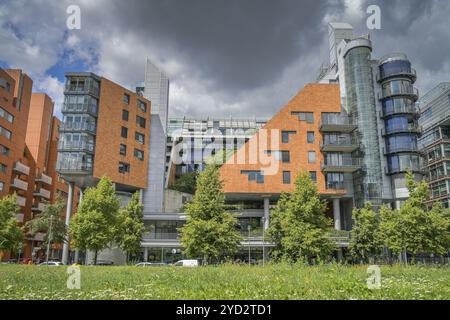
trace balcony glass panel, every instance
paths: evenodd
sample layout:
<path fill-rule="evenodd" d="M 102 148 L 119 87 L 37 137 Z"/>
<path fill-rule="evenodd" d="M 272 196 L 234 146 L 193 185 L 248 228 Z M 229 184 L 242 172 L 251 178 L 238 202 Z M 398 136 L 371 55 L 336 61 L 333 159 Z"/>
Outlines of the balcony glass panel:
<path fill-rule="evenodd" d="M 64 104 L 62 112 L 75 112 L 86 113 L 88 112 L 96 115 L 98 108 L 98 103 L 97 99 L 87 95 L 66 95 Z"/>

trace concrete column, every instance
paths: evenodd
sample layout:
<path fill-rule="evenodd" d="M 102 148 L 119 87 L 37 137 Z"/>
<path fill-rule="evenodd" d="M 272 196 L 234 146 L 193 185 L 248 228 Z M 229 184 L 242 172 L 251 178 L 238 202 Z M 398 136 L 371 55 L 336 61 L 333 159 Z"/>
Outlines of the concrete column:
<path fill-rule="evenodd" d="M 68 230 L 70 222 L 70 219 L 72 211 L 72 206 L 74 194 L 74 184 L 75 183 L 71 182 L 69 184 L 69 188 L 67 204 L 66 209 L 66 217 L 65 222 L 66 226 L 66 230 Z M 67 264 L 68 260 L 69 252 L 69 237 L 70 236 L 66 235 L 66 240 L 63 245 L 62 263 Z"/>
<path fill-rule="evenodd" d="M 146 246 L 144 249 L 144 262 L 148 262 L 148 249 Z"/>
<path fill-rule="evenodd" d="M 141 189 L 139 191 L 139 198 L 141 205 L 143 203 L 143 199 L 144 191 L 145 190 Z"/>
<path fill-rule="evenodd" d="M 270 204 L 270 200 L 267 196 L 265 199 L 264 197 L 264 229 L 267 231 L 270 225 L 270 212 L 269 208 Z"/>
<path fill-rule="evenodd" d="M 333 199 L 333 209 L 334 221 L 334 225 L 336 230 L 341 230 L 341 226 L 340 207 L 340 199 Z"/>

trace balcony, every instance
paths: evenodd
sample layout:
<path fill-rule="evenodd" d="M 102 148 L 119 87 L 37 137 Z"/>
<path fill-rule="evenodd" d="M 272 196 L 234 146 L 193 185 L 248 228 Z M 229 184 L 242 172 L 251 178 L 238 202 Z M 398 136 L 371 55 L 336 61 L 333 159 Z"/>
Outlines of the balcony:
<path fill-rule="evenodd" d="M 97 97 L 99 96 L 99 86 L 94 79 L 86 77 L 83 80 L 79 79 L 78 82 L 74 81 L 70 81 L 66 83 L 65 88 L 64 94 L 88 94 Z"/>
<path fill-rule="evenodd" d="M 16 218 L 17 222 L 22 223 L 24 222 L 24 214 L 20 213 L 18 214 L 16 214 Z"/>
<path fill-rule="evenodd" d="M 410 125 L 412 126 L 400 126 L 391 128 L 383 129 L 382 128 L 381 134 L 382 132 L 382 136 L 389 136 L 389 135 L 405 133 L 411 134 L 418 135 L 422 134 L 422 128 L 414 125 Z"/>
<path fill-rule="evenodd" d="M 30 167 L 27 166 L 19 161 L 17 161 L 13 169 L 16 172 L 20 174 L 26 175 L 28 176 L 30 172 Z"/>
<path fill-rule="evenodd" d="M 322 142 L 320 146 L 322 152 L 339 152 L 350 153 L 355 151 L 359 148 L 355 141 L 353 141 L 349 139 L 341 139 L 337 141 L 327 141 L 323 143 Z"/>
<path fill-rule="evenodd" d="M 398 108 L 394 108 L 391 110 L 385 110 L 384 112 L 380 112 L 380 118 L 384 119 L 392 116 L 401 115 L 409 115 L 413 117 L 411 118 L 418 118 L 420 115 L 419 111 L 415 105 L 408 105 L 410 106 L 406 106 Z"/>
<path fill-rule="evenodd" d="M 15 178 L 11 184 L 11 188 L 12 187 L 19 190 L 27 191 L 28 189 L 28 182 L 21 180 L 17 178 Z"/>
<path fill-rule="evenodd" d="M 70 142 L 68 142 L 60 141 L 58 147 L 58 151 L 65 152 L 79 152 L 77 151 L 93 153 L 94 151 L 94 144 L 93 142 L 89 143 L 84 141 Z"/>
<path fill-rule="evenodd" d="M 322 132 L 333 132 L 350 133 L 357 129 L 357 126 L 351 123 L 349 117 L 341 115 L 337 115 L 335 116 L 323 116 L 321 121 L 319 125 L 319 130 Z"/>
<path fill-rule="evenodd" d="M 95 123 L 87 122 L 69 122 L 65 123 L 60 124 L 60 132 L 88 132 L 95 135 L 96 133 L 96 127 Z"/>
<path fill-rule="evenodd" d="M 322 162 L 321 165 L 321 170 L 324 172 L 329 172 L 348 173 L 352 173 L 357 171 L 361 169 L 361 163 L 360 159 L 355 159 L 350 158 L 346 159 L 341 159 L 340 161 L 332 162 Z"/>
<path fill-rule="evenodd" d="M 397 144 L 399 145 L 392 145 L 387 148 L 384 153 L 386 155 L 398 153 L 408 152 L 409 153 L 417 153 L 417 154 L 421 153 L 419 149 L 414 145 L 413 144 L 407 145 L 403 145 Z"/>
<path fill-rule="evenodd" d="M 343 195 L 347 194 L 350 189 L 351 191 L 351 186 L 349 183 L 340 181 L 335 181 L 337 182 L 331 181 L 327 181 L 325 187 L 325 194 L 330 195 Z"/>
<path fill-rule="evenodd" d="M 97 107 L 96 105 L 88 104 L 74 104 L 64 103 L 62 110 L 62 113 L 72 113 L 89 114 L 95 116 L 97 116 Z"/>
<path fill-rule="evenodd" d="M 419 96 L 419 92 L 417 88 L 416 88 L 412 86 L 408 87 L 403 87 L 397 90 L 385 89 L 384 88 L 382 94 L 378 94 L 378 99 L 381 100 L 396 96 L 407 96 L 411 97 L 414 101 L 417 101 Z"/>
<path fill-rule="evenodd" d="M 37 205 L 33 205 L 32 210 L 34 212 L 41 212 L 45 210 L 46 206 L 44 203 L 38 203 Z"/>
<path fill-rule="evenodd" d="M 34 191 L 33 195 L 37 197 L 45 198 L 46 199 L 50 199 L 51 193 L 51 192 L 45 189 L 40 188 L 39 190 Z"/>
<path fill-rule="evenodd" d="M 50 186 L 51 184 L 52 186 L 52 178 L 49 176 L 45 174 L 41 173 L 36 180 L 36 182 L 42 183 Z"/>
<path fill-rule="evenodd" d="M 87 175 L 92 174 L 92 164 L 90 163 L 75 161 L 60 161 L 57 165 L 57 170 L 59 173 L 68 175 L 73 174 Z"/>
<path fill-rule="evenodd" d="M 21 196 L 16 196 L 16 201 L 19 206 L 24 207 L 26 206 L 26 198 Z"/>
<path fill-rule="evenodd" d="M 416 81 L 417 77 L 417 73 L 415 69 L 413 68 L 408 68 L 404 67 L 406 68 L 398 68 L 388 73 L 384 72 L 383 74 L 379 73 L 377 76 L 377 82 L 382 82 L 386 80 L 391 78 L 400 77 L 404 76 L 409 78 L 414 82 Z"/>
<path fill-rule="evenodd" d="M 152 232 L 151 233 L 147 233 L 143 235 L 142 240 L 145 241 L 151 241 L 166 240 L 170 240 L 174 241 L 178 240 L 179 236 L 179 234 L 177 233 L 162 233 L 156 232 L 158 233 Z"/>

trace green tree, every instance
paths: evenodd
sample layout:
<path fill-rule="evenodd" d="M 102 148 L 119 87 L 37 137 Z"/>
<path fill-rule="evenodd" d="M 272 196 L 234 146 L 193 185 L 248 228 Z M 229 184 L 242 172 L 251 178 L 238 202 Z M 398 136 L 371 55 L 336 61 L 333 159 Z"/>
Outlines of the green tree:
<path fill-rule="evenodd" d="M 351 233 L 351 238 L 349 248 L 351 256 L 357 261 L 365 262 L 369 262 L 369 259 L 374 257 L 380 253 L 381 245 L 378 235 L 379 227 L 379 216 L 373 209 L 371 203 L 367 203 L 365 207 L 360 209 L 353 209 L 353 227 Z"/>
<path fill-rule="evenodd" d="M 26 223 L 26 227 L 30 233 L 30 234 L 34 236 L 38 233 L 45 233 L 44 242 L 46 245 L 50 240 L 50 244 L 63 244 L 66 240 L 66 234 L 67 232 L 64 219 L 61 215 L 65 207 L 65 203 L 61 199 L 57 199 L 54 204 L 47 204 L 41 214 Z M 49 239 L 49 227 L 51 223 L 52 228 L 51 233 L 51 239 Z"/>
<path fill-rule="evenodd" d="M 425 181 L 416 182 L 412 173 L 408 172 L 406 176 L 407 180 L 407 184 L 410 196 L 399 210 L 392 210 L 385 208 L 381 211 L 380 234 L 384 243 L 393 253 L 398 254 L 402 253 L 415 255 L 419 253 L 425 253 L 444 254 L 450 250 L 449 236 L 450 218 L 449 211 L 443 208 L 440 203 L 434 203 L 432 209 L 428 211 L 426 204 L 429 197 L 429 187 Z"/>
<path fill-rule="evenodd" d="M 311 179 L 308 172 L 301 172 L 297 178 L 295 184 L 295 190 L 289 194 L 282 194 L 276 208 L 271 215 L 271 225 L 268 232 L 271 239 L 276 246 L 271 255 L 277 260 L 286 260 L 292 262 L 301 261 L 305 259 L 310 262 L 314 259 L 323 260 L 328 259 L 335 248 L 333 243 L 328 238 L 327 231 L 332 224 L 331 220 L 325 216 L 326 207 L 326 203 L 321 201 L 319 193 L 315 184 Z"/>
<path fill-rule="evenodd" d="M 179 179 L 176 180 L 172 187 L 173 190 L 190 194 L 195 194 L 196 190 L 196 183 L 198 175 L 198 171 L 193 171 L 195 172 L 190 172 L 182 175 Z"/>
<path fill-rule="evenodd" d="M 238 222 L 234 215 L 225 211 L 225 199 L 222 189 L 222 182 L 219 178 L 219 167 L 215 165 L 208 165 L 206 169 L 200 174 L 197 180 L 197 191 L 192 201 L 186 205 L 187 223 L 180 229 L 181 233 L 181 241 L 185 254 L 191 257 L 202 257 L 208 262 L 212 262 L 216 260 L 221 256 L 229 255 L 236 252 L 241 239 L 241 237 L 236 227 Z"/>
<path fill-rule="evenodd" d="M 116 242 L 121 249 L 126 252 L 127 262 L 131 254 L 137 253 L 140 251 L 142 235 L 145 230 L 143 221 L 144 213 L 143 206 L 140 200 L 139 193 L 135 193 L 128 204 L 123 208 L 119 210 L 119 211 L 116 235 Z"/>
<path fill-rule="evenodd" d="M 17 221 L 16 215 L 20 212 L 20 207 L 16 201 L 16 195 L 11 195 L 0 199 L 0 262 L 3 257 L 3 251 L 18 251 L 22 249 L 23 243 L 23 229 L 19 225 Z"/>
<path fill-rule="evenodd" d="M 116 196 L 113 184 L 109 178 L 103 177 L 95 188 L 88 188 L 85 192 L 84 196 L 77 213 L 72 219 L 69 230 L 70 235 L 72 238 L 72 246 L 80 250 L 90 250 L 94 252 L 94 264 L 96 264 L 98 252 L 108 247 L 109 244 L 115 240 L 114 232 L 117 230 L 115 226 L 117 222 L 118 214 L 120 206 L 120 201 Z"/>

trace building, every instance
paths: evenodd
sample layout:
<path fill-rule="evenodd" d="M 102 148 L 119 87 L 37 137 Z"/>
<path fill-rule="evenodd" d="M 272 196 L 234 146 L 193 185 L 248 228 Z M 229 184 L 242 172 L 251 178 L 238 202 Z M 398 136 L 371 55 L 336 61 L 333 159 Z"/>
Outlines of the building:
<path fill-rule="evenodd" d="M 147 161 L 149 169 L 147 175 L 148 187 L 143 194 L 143 202 L 145 212 L 160 213 L 164 211 L 164 192 L 166 164 L 166 155 L 167 126 L 168 116 L 169 92 L 169 80 L 166 74 L 158 69 L 151 61 L 147 59 L 145 77 L 145 86 L 143 90 L 143 94 L 152 104 L 151 116 L 150 139 L 148 146 L 148 151 L 150 155 Z M 142 92 L 142 88 L 136 91 Z"/>
<path fill-rule="evenodd" d="M 450 109 L 450 83 L 441 83 L 426 94 L 419 100 L 420 116 L 419 123 L 423 130 L 423 134 L 419 141 L 419 146 L 424 154 L 424 163 L 427 173 L 426 178 L 431 190 L 431 199 L 430 204 L 440 201 L 446 209 L 450 207 Z"/>
<path fill-rule="evenodd" d="M 72 199 L 74 195 L 74 186 L 80 187 L 81 193 L 88 187 L 95 186 L 103 176 L 107 176 L 114 182 L 117 194 L 122 198 L 124 205 L 132 194 L 147 188 L 147 174 L 149 162 L 148 146 L 150 138 L 150 114 L 151 106 L 150 101 L 131 91 L 107 79 L 91 73 L 66 73 L 65 101 L 62 111 L 64 118 L 59 129 L 60 140 L 58 146 L 57 172 L 69 183 L 68 199 Z M 67 261 L 68 255 L 68 249 L 66 244 L 63 256 L 63 262 Z M 66 214 L 66 223 L 68 226 L 70 214 Z M 71 213 L 72 209 L 69 204 L 66 210 Z"/>
<path fill-rule="evenodd" d="M 184 174 L 196 171 L 203 171 L 206 165 L 206 161 L 218 152 L 224 150 L 229 156 L 243 145 L 261 128 L 266 124 L 267 119 L 245 118 L 215 118 L 211 117 L 201 118 L 169 118 L 168 131 L 166 150 L 166 187 L 172 186 L 175 181 Z"/>
<path fill-rule="evenodd" d="M 262 259 L 263 251 L 267 253 L 272 244 L 263 241 L 263 234 L 270 224 L 269 211 L 275 204 L 282 192 L 292 190 L 294 181 L 299 171 L 303 169 L 309 171 L 312 177 L 317 183 L 321 195 L 329 204 L 327 215 L 334 219 L 337 232 L 333 235 L 338 247 L 348 246 L 348 235 L 345 231 L 351 229 L 351 212 L 353 205 L 353 183 L 351 173 L 359 169 L 359 162 L 348 157 L 351 151 L 358 148 L 350 138 L 350 133 L 356 128 L 341 114 L 339 85 L 321 84 L 312 84 L 307 86 L 286 106 L 270 120 L 240 119 L 170 119 L 169 124 L 169 131 L 174 139 L 172 143 L 174 149 L 180 150 L 177 146 L 188 146 L 189 154 L 198 153 L 198 160 L 190 156 L 178 168 L 187 171 L 196 169 L 201 170 L 204 163 L 204 152 L 211 143 L 216 150 L 221 150 L 225 147 L 232 151 L 221 170 L 221 177 L 224 181 L 224 189 L 228 208 L 237 215 L 239 223 L 238 227 L 244 239 L 241 243 L 241 250 L 234 258 L 247 262 L 250 250 L 251 259 Z M 164 262 L 172 262 L 182 258 L 181 247 L 178 237 L 178 229 L 186 223 L 186 215 L 180 211 L 157 214 L 145 214 L 145 223 L 149 231 L 143 237 L 143 257 L 145 261 Z M 275 172 L 265 175 L 264 172 L 267 162 L 251 164 L 250 150 L 273 157 L 276 167 Z M 261 137 L 272 142 L 273 136 L 265 135 L 266 131 L 275 132 L 279 148 L 252 149 L 252 143 L 256 140 L 261 146 Z M 222 140 L 216 141 L 212 138 L 221 138 L 220 127 L 230 143 L 224 145 Z M 335 155 L 335 151 L 341 151 L 348 156 L 341 158 Z M 243 163 L 236 163 L 237 158 L 244 159 Z M 182 128 L 180 135 L 172 134 Z M 173 149 L 171 154 L 173 160 L 174 156 Z"/>
<path fill-rule="evenodd" d="M 358 127 L 353 133 L 360 148 L 353 153 L 353 157 L 361 159 L 361 169 L 354 174 L 355 196 L 355 206 L 362 207 L 367 201 L 378 207 L 384 204 L 389 204 L 394 208 L 399 208 L 409 195 L 406 185 L 405 172 L 411 168 L 417 180 L 422 178 L 421 158 L 417 143 L 421 130 L 418 124 L 419 113 L 416 104 L 418 97 L 418 91 L 414 86 L 417 76 L 410 62 L 405 54 L 395 53 L 378 60 L 371 58 L 373 45 L 369 35 L 358 37 L 354 36 L 351 25 L 344 23 L 329 23 L 330 64 L 320 68 L 317 83 L 340 83 L 342 111 L 348 113 L 352 123 Z"/>

